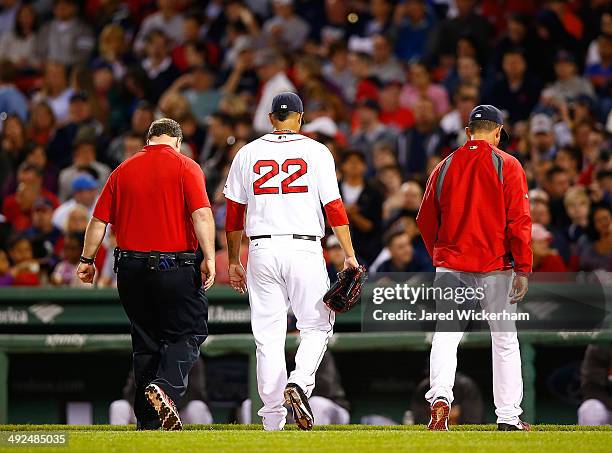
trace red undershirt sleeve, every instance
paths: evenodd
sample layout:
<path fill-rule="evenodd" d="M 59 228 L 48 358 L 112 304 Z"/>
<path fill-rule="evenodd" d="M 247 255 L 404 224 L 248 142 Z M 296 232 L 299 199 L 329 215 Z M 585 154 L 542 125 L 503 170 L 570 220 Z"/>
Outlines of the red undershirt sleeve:
<path fill-rule="evenodd" d="M 349 223 L 348 217 L 342 200 L 339 198 L 326 204 L 324 208 L 330 226 L 335 227 L 343 225 L 348 225 Z"/>
<path fill-rule="evenodd" d="M 227 232 L 238 231 L 243 230 L 244 228 L 246 205 L 234 201 L 228 198 L 226 201 L 226 221 L 225 228 Z"/>

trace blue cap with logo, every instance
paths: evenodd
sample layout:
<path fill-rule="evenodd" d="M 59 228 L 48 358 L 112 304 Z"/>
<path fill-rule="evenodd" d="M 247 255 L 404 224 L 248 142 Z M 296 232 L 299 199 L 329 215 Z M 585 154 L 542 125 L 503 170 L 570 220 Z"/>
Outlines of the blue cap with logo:
<path fill-rule="evenodd" d="M 272 102 L 272 106 L 271 113 L 293 112 L 300 113 L 304 113 L 303 104 L 300 98 L 297 94 L 290 92 L 283 92 L 274 97 Z"/>
<path fill-rule="evenodd" d="M 504 122 L 504 117 L 503 113 L 499 109 L 492 105 L 478 105 L 471 111 L 468 122 L 470 123 L 473 121 L 481 120 L 485 120 L 490 121 L 503 126 Z M 509 135 L 506 130 L 502 126 L 501 139 L 503 141 L 509 140 Z"/>

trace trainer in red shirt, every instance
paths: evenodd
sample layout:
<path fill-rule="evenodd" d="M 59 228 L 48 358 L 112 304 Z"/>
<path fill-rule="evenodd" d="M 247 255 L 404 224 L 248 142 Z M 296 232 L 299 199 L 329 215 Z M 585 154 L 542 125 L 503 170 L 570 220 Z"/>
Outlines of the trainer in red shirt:
<path fill-rule="evenodd" d="M 438 165 L 430 176 L 417 219 L 419 228 L 428 251 L 432 257 L 435 266 L 460 271 L 484 273 L 512 268 L 520 276 L 513 281 L 513 300 L 521 300 L 527 291 L 527 274 L 532 271 L 531 224 L 527 183 L 524 171 L 518 160 L 496 147 L 504 134 L 502 113 L 495 107 L 488 105 L 479 105 L 471 112 L 466 134 L 470 139 Z"/>
<path fill-rule="evenodd" d="M 180 153 L 183 134 L 179 124 L 174 120 L 163 118 L 152 123 L 147 134 L 147 147 L 121 164 L 110 176 L 100 196 L 85 234 L 85 243 L 77 272 L 82 282 L 93 283 L 95 272 L 93 260 L 102 241 L 108 222 L 114 226 L 118 247 L 115 251 L 115 267 L 120 300 L 130 321 L 133 352 L 133 367 L 136 385 L 134 408 L 138 429 L 181 429 L 182 424 L 176 408 L 186 391 L 189 371 L 199 357 L 200 347 L 207 335 L 207 317 L 208 303 L 203 290 L 212 287 L 215 275 L 215 228 L 202 170 L 198 164 Z M 199 269 L 196 251 L 199 242 L 204 258 Z"/>

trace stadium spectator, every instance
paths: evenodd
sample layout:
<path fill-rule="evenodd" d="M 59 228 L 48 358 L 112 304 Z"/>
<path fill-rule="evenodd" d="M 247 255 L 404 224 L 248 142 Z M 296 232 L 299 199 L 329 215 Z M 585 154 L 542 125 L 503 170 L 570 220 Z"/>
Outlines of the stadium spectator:
<path fill-rule="evenodd" d="M 38 51 L 43 59 L 57 62 L 67 66 L 87 63 L 90 56 L 95 46 L 95 37 L 90 27 L 78 17 L 78 10 L 79 6 L 77 0 L 58 0 L 54 2 L 53 12 L 54 18 L 42 27 L 40 31 Z"/>
<path fill-rule="evenodd" d="M 382 220 L 382 197 L 379 191 L 367 181 L 365 177 L 367 170 L 366 158 L 360 151 L 350 151 L 343 154 L 340 168 L 342 176 L 340 184 L 340 190 L 351 225 L 351 235 L 354 239 L 356 254 L 368 264 L 373 261 L 381 247 L 380 227 Z"/>
<path fill-rule="evenodd" d="M 447 93 L 443 86 L 433 83 L 427 67 L 422 62 L 415 62 L 410 65 L 409 72 L 409 82 L 404 87 L 400 95 L 400 103 L 401 105 L 414 111 L 419 100 L 425 97 L 431 99 L 434 105 L 437 116 L 443 115 L 449 111 L 450 107 Z"/>
<path fill-rule="evenodd" d="M 9 115 L 16 115 L 23 121 L 27 121 L 29 112 L 27 98 L 15 87 L 14 82 L 16 74 L 16 69 L 13 63 L 7 60 L 0 60 L 0 111 L 4 112 Z"/>
<path fill-rule="evenodd" d="M 545 227 L 540 224 L 534 223 L 532 226 L 532 237 L 531 246 L 533 254 L 533 272 L 567 272 L 567 268 L 563 259 L 559 256 L 558 251 L 551 247 L 552 235 Z"/>
<path fill-rule="evenodd" d="M 92 104 L 89 93 L 82 90 L 71 95 L 69 102 L 69 121 L 64 126 L 59 128 L 49 143 L 47 151 L 49 158 L 60 168 L 64 168 L 68 166 L 72 163 L 72 156 L 71 151 L 76 143 L 86 138 L 93 141 L 97 140 L 102 136 L 103 130 L 103 126 L 93 117 Z"/>
<path fill-rule="evenodd" d="M 610 369 L 612 369 L 612 345 L 606 343 L 602 344 L 591 344 L 586 349 L 580 372 L 580 376 L 582 396 L 582 403 L 578 410 L 578 425 L 596 426 L 607 425 L 612 424 L 612 392 L 610 388 Z"/>
<path fill-rule="evenodd" d="M 502 66 L 503 74 L 490 88 L 489 92 L 485 94 L 483 101 L 488 104 L 491 104 L 507 112 L 507 119 L 510 124 L 528 119 L 532 110 L 537 103 L 541 89 L 540 85 L 528 70 L 527 61 L 522 51 L 516 49 L 514 50 L 508 50 L 504 55 L 502 61 Z"/>
<path fill-rule="evenodd" d="M 80 255 L 84 241 L 84 235 L 80 233 L 73 233 L 65 236 L 62 252 L 62 260 L 57 264 L 50 277 L 50 280 L 53 285 L 59 286 L 82 287 L 91 287 L 91 285 L 84 285 L 76 275 L 76 269 L 78 265 Z"/>
<path fill-rule="evenodd" d="M 0 249 L 0 287 L 12 286 L 14 278 L 10 270 L 10 264 L 8 256 L 5 250 Z"/>
<path fill-rule="evenodd" d="M 55 118 L 54 113 L 49 104 L 43 101 L 43 102 L 34 103 L 31 107 L 31 113 L 27 131 L 29 140 L 39 145 L 46 146 L 52 137 L 55 131 Z"/>
<path fill-rule="evenodd" d="M 338 273 L 342 271 L 344 266 L 344 254 L 338 240 L 334 235 L 329 235 L 325 241 L 325 249 L 327 256 L 327 270 L 331 285 L 338 280 Z"/>
<path fill-rule="evenodd" d="M 205 121 L 210 114 L 217 110 L 221 97 L 222 93 L 214 87 L 215 80 L 214 73 L 205 66 L 202 65 L 191 68 L 189 72 L 176 79 L 160 100 L 160 105 L 164 105 L 164 99 L 168 96 L 175 95 L 179 93 L 187 98 L 190 106 L 191 112 L 201 122 Z"/>
<path fill-rule="evenodd" d="M 32 245 L 29 240 L 22 236 L 16 236 L 9 240 L 8 247 L 8 252 L 11 263 L 11 273 L 13 277 L 12 286 L 39 286 L 44 282 L 40 272 L 40 264 L 34 259 Z"/>
<path fill-rule="evenodd" d="M 372 37 L 372 59 L 374 64 L 372 69 L 372 73 L 379 81 L 384 82 L 394 81 L 405 82 L 405 73 L 402 66 L 393 54 L 392 44 L 388 36 L 379 34 L 377 34 Z"/>
<path fill-rule="evenodd" d="M 364 26 L 364 35 L 369 36 L 388 32 L 392 24 L 393 2 L 389 0 L 370 0 L 368 9 L 369 17 Z"/>
<path fill-rule="evenodd" d="M 146 52 L 146 48 L 149 44 L 151 33 L 157 30 L 163 30 L 165 34 L 169 39 L 168 45 L 173 47 L 183 42 L 184 34 L 184 18 L 182 14 L 177 11 L 177 6 L 175 0 L 158 0 L 157 3 L 159 11 L 148 16 L 142 23 L 138 33 L 134 41 L 134 49 L 137 53 L 142 54 Z"/>
<path fill-rule="evenodd" d="M 414 115 L 410 109 L 400 106 L 399 98 L 402 86 L 400 82 L 396 80 L 390 80 L 383 84 L 379 92 L 378 101 L 380 108 L 379 121 L 388 126 L 393 126 L 399 130 L 403 130 L 410 127 L 414 124 Z"/>
<path fill-rule="evenodd" d="M 92 62 L 92 67 L 101 67 L 105 66 L 110 67 L 115 80 L 119 80 L 124 77 L 127 71 L 127 64 L 131 62 L 131 57 L 128 52 L 126 46 L 126 38 L 124 29 L 119 25 L 115 23 L 110 23 L 103 28 L 99 36 L 98 49 L 98 55 Z"/>
<path fill-rule="evenodd" d="M 573 54 L 565 50 L 562 50 L 557 53 L 554 66 L 555 74 L 555 80 L 548 88 L 552 97 L 559 102 L 568 101 L 572 100 L 581 95 L 585 95 L 593 98 L 595 94 L 591 84 L 588 80 L 580 76 L 578 72 L 578 66 L 575 58 Z"/>
<path fill-rule="evenodd" d="M 393 129 L 382 124 L 379 119 L 380 107 L 376 101 L 371 99 L 365 99 L 359 103 L 356 109 L 357 123 L 357 127 L 354 131 L 350 140 L 350 144 L 352 148 L 359 150 L 365 154 L 369 164 L 372 164 L 373 150 L 376 144 L 380 143 L 384 143 L 394 148 L 397 148 L 397 143 L 398 133 Z"/>
<path fill-rule="evenodd" d="M 170 43 L 167 36 L 163 30 L 155 29 L 147 34 L 145 50 L 145 57 L 142 61 L 141 66 L 145 73 L 146 77 L 146 90 L 144 95 L 147 100 L 155 105 L 163 93 L 167 90 L 179 75 L 178 69 L 174 66 L 170 53 Z"/>
<path fill-rule="evenodd" d="M 4 121 L 0 144 L 2 151 L 8 155 L 14 166 L 15 166 L 23 161 L 27 148 L 27 139 L 23 121 L 17 115 L 8 115 Z"/>
<path fill-rule="evenodd" d="M 263 26 L 263 32 L 269 44 L 280 49 L 296 50 L 302 47 L 309 35 L 311 28 L 309 24 L 295 13 L 293 5 L 293 0 L 272 0 L 272 4 L 274 11 L 274 16 L 265 22 Z"/>
<path fill-rule="evenodd" d="M 71 182 L 72 197 L 63 202 L 55 211 L 53 215 L 53 224 L 58 228 L 65 231 L 68 216 L 72 209 L 78 205 L 86 208 L 90 215 L 93 210 L 98 195 L 99 183 L 90 173 L 80 173 L 75 175 Z"/>
<path fill-rule="evenodd" d="M 329 50 L 328 61 L 323 63 L 322 68 L 322 75 L 326 80 L 340 90 L 345 101 L 353 101 L 356 87 L 356 79 L 349 66 L 349 53 L 345 42 L 341 41 L 337 41 L 330 45 Z"/>
<path fill-rule="evenodd" d="M 480 48 L 486 48 L 492 36 L 493 32 L 491 24 L 483 17 L 477 14 L 475 10 L 476 4 L 475 0 L 458 0 L 455 2 L 457 15 L 455 17 L 444 20 L 437 26 L 428 44 L 429 49 L 428 56 L 428 60 L 432 62 L 443 60 L 455 54 L 456 44 L 468 31 L 473 37 L 473 38 Z"/>
<path fill-rule="evenodd" d="M 413 109 L 415 122 L 413 127 L 406 130 L 404 134 L 400 137 L 398 149 L 398 160 L 405 174 L 412 176 L 416 174 L 424 172 L 428 158 L 440 153 L 444 144 L 444 135 L 442 130 L 440 129 L 434 101 L 428 98 L 421 98 L 414 104 Z"/>
<path fill-rule="evenodd" d="M 49 198 L 53 203 L 54 207 L 58 206 L 59 202 L 57 196 L 42 186 L 43 177 L 42 170 L 38 167 L 32 164 L 24 163 L 19 168 L 17 174 L 17 187 L 15 193 L 7 196 L 4 200 L 2 208 L 2 213 L 15 230 L 19 231 L 23 231 L 31 226 L 31 210 L 36 199 L 43 197 Z"/>
<path fill-rule="evenodd" d="M 586 235 L 579 238 L 577 246 L 579 261 L 581 270 L 592 271 L 599 270 L 612 271 L 612 211 L 609 205 L 599 205 L 592 208 L 589 219 L 589 227 Z"/>
<path fill-rule="evenodd" d="M 130 125 L 129 130 L 111 140 L 107 150 L 105 152 L 105 156 L 108 163 L 115 167 L 125 160 L 126 151 L 125 146 L 125 140 L 127 136 L 141 137 L 143 140 L 150 125 L 155 118 L 154 109 L 152 105 L 146 101 L 142 101 L 137 104 L 135 109 L 131 116 Z"/>
<path fill-rule="evenodd" d="M 390 254 L 390 258 L 382 263 L 378 268 L 376 275 L 381 274 L 388 274 L 420 272 L 433 272 L 434 269 L 430 261 L 418 259 L 421 257 L 415 255 L 411 237 L 402 229 L 389 232 L 385 242 Z M 405 281 L 406 275 L 392 275 L 387 277 L 394 281 Z"/>
<path fill-rule="evenodd" d="M 88 138 L 84 138 L 75 142 L 73 154 L 72 164 L 61 171 L 59 175 L 59 190 L 58 194 L 61 201 L 67 201 L 73 193 L 74 189 L 73 183 L 76 177 L 83 173 L 88 173 L 95 175 L 95 179 L 99 181 L 106 181 L 110 174 L 111 170 L 108 166 L 96 160 L 96 142 Z"/>
<path fill-rule="evenodd" d="M 444 80 L 444 86 L 449 94 L 455 94 L 461 85 L 470 85 L 476 87 L 479 99 L 487 87 L 481 73 L 481 68 L 475 58 L 471 56 L 462 56 L 457 59 L 456 64 Z"/>
<path fill-rule="evenodd" d="M 455 149 L 463 144 L 467 139 L 465 132 L 465 126 L 468 121 L 470 113 L 478 103 L 479 99 L 478 89 L 476 85 L 464 84 L 460 84 L 457 89 L 454 96 L 454 109 L 443 116 L 440 121 L 440 127 L 446 136 L 445 140 L 451 149 Z"/>
<path fill-rule="evenodd" d="M 14 25 L 12 29 L 3 33 L 0 37 L 0 60 L 8 60 L 16 67 L 18 71 L 25 71 L 37 69 L 40 64 L 37 47 L 38 45 L 38 20 L 32 4 L 21 4 L 17 12 Z"/>
<path fill-rule="evenodd" d="M 59 245 L 61 244 L 62 234 L 61 230 L 52 223 L 54 208 L 53 201 L 45 197 L 40 197 L 34 202 L 32 210 L 32 226 L 23 232 L 23 236 L 30 240 L 33 250 L 34 257 L 42 264 L 49 266 L 54 264 L 55 256 L 59 251 Z"/>
<path fill-rule="evenodd" d="M 34 95 L 33 100 L 35 103 L 46 102 L 50 107 L 53 112 L 53 115 L 58 125 L 62 125 L 67 121 L 69 114 L 69 101 L 74 91 L 68 86 L 67 68 L 62 64 L 55 61 L 47 61 L 44 67 L 44 71 L 42 89 Z"/>
<path fill-rule="evenodd" d="M 573 186 L 568 189 L 564 196 L 564 203 L 565 209 L 571 221 L 567 231 L 567 236 L 570 243 L 575 245 L 580 238 L 587 232 L 589 225 L 589 214 L 591 206 L 591 201 L 584 187 L 580 186 Z"/>
<path fill-rule="evenodd" d="M 602 33 L 597 39 L 600 60 L 599 62 L 588 65 L 585 70 L 585 75 L 598 93 L 604 95 L 606 87 L 609 85 L 612 79 L 612 34 Z"/>
<path fill-rule="evenodd" d="M 435 26 L 435 19 L 425 0 L 405 0 L 397 5 L 394 19 L 395 25 L 393 32 L 395 36 L 395 54 L 402 62 L 408 62 L 423 58 L 425 53 L 428 40 Z"/>
<path fill-rule="evenodd" d="M 254 129 L 259 133 L 271 132 L 272 127 L 268 117 L 271 103 L 273 98 L 278 94 L 286 91 L 295 92 L 295 88 L 284 72 L 284 63 L 281 57 L 273 51 L 267 50 L 262 50 L 256 55 L 254 63 L 260 83 L 261 95 L 254 114 L 253 125 Z"/>

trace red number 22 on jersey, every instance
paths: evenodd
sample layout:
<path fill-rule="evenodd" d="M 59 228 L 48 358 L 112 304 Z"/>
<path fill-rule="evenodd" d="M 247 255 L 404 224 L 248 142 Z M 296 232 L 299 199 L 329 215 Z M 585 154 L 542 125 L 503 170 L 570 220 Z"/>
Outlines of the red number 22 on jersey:
<path fill-rule="evenodd" d="M 307 164 L 302 158 L 292 158 L 284 161 L 282 165 L 282 172 L 289 173 L 291 167 L 298 166 L 297 170 L 290 174 L 281 181 L 282 194 L 295 193 L 303 193 L 308 192 L 308 186 L 302 185 L 290 185 L 295 181 L 302 176 L 307 173 Z M 274 186 L 270 187 L 262 187 L 262 185 L 275 176 L 279 174 L 279 164 L 273 160 L 260 160 L 255 163 L 253 169 L 256 174 L 261 174 L 262 168 L 268 168 L 270 169 L 253 183 L 254 195 L 273 194 L 279 194 L 279 188 Z"/>

